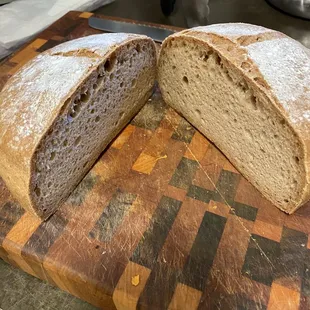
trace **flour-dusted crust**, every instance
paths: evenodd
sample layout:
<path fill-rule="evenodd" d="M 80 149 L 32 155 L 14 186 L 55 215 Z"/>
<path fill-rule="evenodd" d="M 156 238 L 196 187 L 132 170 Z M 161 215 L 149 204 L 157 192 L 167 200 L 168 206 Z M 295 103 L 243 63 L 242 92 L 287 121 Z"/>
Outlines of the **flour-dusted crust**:
<path fill-rule="evenodd" d="M 20 69 L 7 83 L 0 94 L 0 174 L 13 194 L 24 208 L 44 218 L 50 215 L 48 211 L 44 214 L 38 209 L 30 195 L 31 187 L 31 181 L 35 173 L 33 159 L 43 138 L 51 131 L 56 120 L 67 107 L 71 97 L 75 96 L 77 90 L 84 81 L 94 75 L 114 51 L 123 51 L 128 46 L 132 46 L 138 42 L 150 44 L 154 47 L 154 55 L 153 70 L 155 76 L 155 46 L 151 39 L 140 35 L 119 33 L 117 34 L 108 34 L 94 35 L 63 43 L 37 56 Z M 142 93 L 149 93 L 148 89 L 141 89 Z M 136 67 L 137 71 L 144 69 Z M 113 130 L 115 135 L 117 131 Z"/>
<path fill-rule="evenodd" d="M 290 127 L 296 135 L 296 145 L 302 149 L 302 157 L 295 160 L 301 160 L 300 165 L 304 166 L 305 174 L 298 182 L 302 188 L 301 193 L 296 201 L 291 202 L 289 206 L 285 207 L 277 203 L 260 188 L 257 188 L 274 203 L 285 212 L 292 213 L 304 203 L 310 199 L 310 155 L 310 143 L 309 139 L 310 121 L 310 51 L 299 43 L 282 33 L 259 26 L 239 23 L 231 23 L 229 24 L 217 24 L 189 29 L 173 35 L 164 41 L 159 62 L 159 82 L 161 81 L 162 61 L 165 62 L 166 56 L 173 42 L 183 42 L 184 46 L 188 42 L 201 46 L 205 45 L 206 51 L 210 49 L 220 55 L 221 65 L 226 66 L 231 74 L 235 73 L 243 78 L 260 99 L 269 101 L 278 111 L 279 115 L 282 115 L 286 125 Z M 165 88 L 161 86 L 164 98 L 168 103 L 173 101 L 167 94 Z M 252 181 L 243 168 L 236 166 L 248 179 Z M 233 158 L 229 159 L 236 164 Z M 194 123 L 196 119 L 190 119 Z"/>
<path fill-rule="evenodd" d="M 199 31 L 207 33 L 212 33 L 218 35 L 232 38 L 235 37 L 248 36 L 252 36 L 261 34 L 269 32 L 275 32 L 274 30 L 268 29 L 264 27 L 250 24 L 240 23 L 230 23 L 226 24 L 214 24 L 207 26 L 201 26 L 193 28 L 189 31 Z"/>

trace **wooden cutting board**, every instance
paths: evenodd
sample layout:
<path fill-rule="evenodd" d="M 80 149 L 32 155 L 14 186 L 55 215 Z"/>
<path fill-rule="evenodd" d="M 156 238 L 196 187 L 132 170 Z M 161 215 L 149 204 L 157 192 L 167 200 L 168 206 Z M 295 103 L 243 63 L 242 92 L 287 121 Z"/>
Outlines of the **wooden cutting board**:
<path fill-rule="evenodd" d="M 146 105 L 110 146 L 64 205 L 46 222 L 42 222 L 25 212 L 12 198 L 4 183 L 0 180 L 0 255 L 4 260 L 97 306 L 106 309 L 239 309 L 310 309 L 310 205 L 303 207 L 295 215 L 287 216 L 269 203 L 242 177 L 217 148 L 163 102 L 160 94 L 157 90 Z M 1 64 L 0 73 L 0 87 L 22 65 L 39 53 L 64 41 L 99 32 L 88 27 L 87 20 L 92 13 L 70 12 L 42 33 L 34 40 Z"/>

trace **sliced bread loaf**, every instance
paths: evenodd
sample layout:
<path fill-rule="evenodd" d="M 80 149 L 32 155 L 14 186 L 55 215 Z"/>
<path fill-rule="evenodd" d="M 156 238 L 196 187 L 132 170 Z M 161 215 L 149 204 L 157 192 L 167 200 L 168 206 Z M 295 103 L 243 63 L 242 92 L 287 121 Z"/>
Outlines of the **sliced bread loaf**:
<path fill-rule="evenodd" d="M 304 46 L 283 34 L 263 27 L 239 23 L 237 24 L 218 24 L 186 30 L 171 36 L 164 41 L 159 58 L 158 71 L 159 84 L 165 101 L 173 107 L 219 147 L 228 158 L 253 185 L 267 198 L 280 209 L 288 213 L 292 213 L 310 198 L 309 164 L 310 158 L 310 53 Z"/>
<path fill-rule="evenodd" d="M 7 83 L 0 95 L 0 174 L 12 193 L 24 208 L 44 219 L 50 216 L 67 197 L 81 180 L 107 145 L 139 110 L 151 94 L 156 74 L 156 51 L 154 41 L 144 36 L 125 34 L 103 34 L 85 37 L 64 43 L 36 57 L 17 72 Z"/>

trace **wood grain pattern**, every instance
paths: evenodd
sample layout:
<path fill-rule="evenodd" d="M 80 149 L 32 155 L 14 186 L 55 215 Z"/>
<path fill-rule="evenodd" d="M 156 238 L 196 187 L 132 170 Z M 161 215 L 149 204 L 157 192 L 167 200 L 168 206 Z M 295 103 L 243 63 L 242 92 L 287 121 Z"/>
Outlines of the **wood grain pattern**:
<path fill-rule="evenodd" d="M 0 178 L 0 257 L 15 266 L 103 309 L 295 309 L 310 309 L 310 203 L 291 216 L 285 215 L 267 201 L 244 179 L 219 150 L 173 110 L 165 105 L 157 89 L 141 111 L 111 144 L 67 201 L 47 222 L 42 222 L 20 209 Z M 88 27 L 87 20 L 93 14 L 86 12 L 70 12 L 1 64 L 0 88 L 17 69 L 34 56 L 64 41 L 91 34 L 101 32 Z"/>

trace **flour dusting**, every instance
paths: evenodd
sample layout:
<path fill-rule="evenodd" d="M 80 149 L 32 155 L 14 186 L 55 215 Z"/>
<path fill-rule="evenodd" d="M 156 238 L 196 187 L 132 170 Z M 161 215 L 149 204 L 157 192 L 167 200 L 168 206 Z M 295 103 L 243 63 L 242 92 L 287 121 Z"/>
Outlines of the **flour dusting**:
<path fill-rule="evenodd" d="M 250 57 L 257 65 L 260 71 L 283 106 L 288 113 L 288 116 L 293 123 L 300 122 L 310 122 L 310 62 L 309 51 L 302 45 L 296 41 L 288 38 L 281 39 L 269 40 L 252 44 L 246 47 Z"/>
<path fill-rule="evenodd" d="M 84 49 L 95 53 L 103 57 L 112 46 L 120 43 L 128 39 L 138 37 L 142 37 L 137 35 L 122 33 L 109 33 L 107 34 L 92 35 L 80 38 L 73 41 L 69 41 L 61 44 L 57 46 L 50 50 L 52 53 L 56 53 L 60 52 L 65 53 L 74 51 L 83 50 Z"/>
<path fill-rule="evenodd" d="M 0 132 L 0 143 L 9 128 L 10 134 L 15 137 L 10 142 L 11 148 L 21 148 L 20 141 L 31 135 L 42 135 L 43 131 L 60 102 L 66 98 L 71 90 L 79 83 L 92 66 L 96 65 L 97 59 L 82 57 L 70 57 L 52 56 L 45 54 L 36 57 L 31 64 L 25 67 L 14 76 L 9 86 L 5 87 L 2 93 L 2 98 L 0 119 L 0 123 L 7 129 Z"/>
<path fill-rule="evenodd" d="M 194 31 L 199 31 L 213 33 L 218 35 L 227 36 L 236 36 L 257 35 L 263 33 L 269 32 L 273 32 L 274 31 L 263 27 L 244 23 L 229 23 L 225 24 L 214 24 L 207 26 L 201 26 L 190 29 Z"/>

